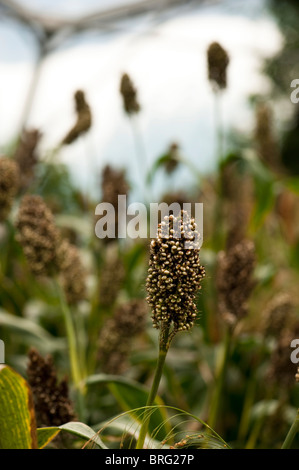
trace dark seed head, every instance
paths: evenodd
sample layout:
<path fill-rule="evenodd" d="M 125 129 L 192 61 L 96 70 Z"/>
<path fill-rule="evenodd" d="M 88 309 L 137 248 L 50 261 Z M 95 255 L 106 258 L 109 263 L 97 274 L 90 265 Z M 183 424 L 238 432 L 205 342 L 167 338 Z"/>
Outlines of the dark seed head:
<path fill-rule="evenodd" d="M 189 217 L 187 213 L 182 211 L 180 217 L 168 216 L 159 224 L 157 238 L 151 241 L 148 273 L 146 285 L 147 293 L 147 300 L 152 310 L 153 327 L 158 328 L 173 325 L 174 332 L 190 329 L 194 324 L 197 314 L 197 310 L 195 302 L 196 295 L 201 287 L 201 282 L 205 274 L 204 267 L 200 265 L 199 250 L 193 244 L 198 233 L 194 219 Z M 169 238 L 165 237 L 167 229 L 169 230 Z"/>
<path fill-rule="evenodd" d="M 225 89 L 227 86 L 227 67 L 229 63 L 229 57 L 227 53 L 223 48 L 218 42 L 213 42 L 209 47 L 207 52 L 208 68 L 208 76 L 210 81 L 218 87 L 218 89 Z"/>

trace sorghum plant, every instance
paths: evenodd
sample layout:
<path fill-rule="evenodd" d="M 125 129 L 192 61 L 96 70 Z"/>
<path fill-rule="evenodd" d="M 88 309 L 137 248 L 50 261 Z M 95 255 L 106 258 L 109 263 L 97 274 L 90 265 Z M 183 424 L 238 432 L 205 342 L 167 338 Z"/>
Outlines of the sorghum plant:
<path fill-rule="evenodd" d="M 34 177 L 34 170 L 38 160 L 36 149 L 38 144 L 41 137 L 41 133 L 36 129 L 29 130 L 25 129 L 22 133 L 16 150 L 14 156 L 14 158 L 19 167 L 20 171 L 20 189 L 25 191 L 33 181 Z"/>
<path fill-rule="evenodd" d="M 13 160 L 6 158 L 0 158 L 0 222 L 4 221 L 7 217 L 11 209 L 13 202 L 15 196 L 18 190 L 20 173 L 17 164 Z"/>
<path fill-rule="evenodd" d="M 221 119 L 220 100 L 220 96 L 227 87 L 227 69 L 229 62 L 229 55 L 221 45 L 217 42 L 212 42 L 208 48 L 207 52 L 207 56 L 208 78 L 212 86 L 215 100 L 215 124 L 217 136 L 217 160 L 220 162 L 223 157 L 223 124 Z"/>
<path fill-rule="evenodd" d="M 136 113 L 140 112 L 140 104 L 138 103 L 137 96 L 137 91 L 131 79 L 127 73 L 126 73 L 121 76 L 120 90 L 123 100 L 123 104 L 125 112 L 130 115 Z"/>
<path fill-rule="evenodd" d="M 128 356 L 130 352 L 132 339 L 144 330 L 146 322 L 147 306 L 145 301 L 141 299 L 133 299 L 117 306 L 113 316 L 104 325 L 100 333 L 98 357 L 103 372 L 111 374 L 121 374 L 128 368 Z"/>
<path fill-rule="evenodd" d="M 196 296 L 201 287 L 201 282 L 205 275 L 205 269 L 200 263 L 198 243 L 199 235 L 195 221 L 185 211 L 181 211 L 180 217 L 166 216 L 158 226 L 157 238 L 151 241 L 148 274 L 146 284 L 147 294 L 147 300 L 152 310 L 153 327 L 159 330 L 159 353 L 156 371 L 151 390 L 146 406 L 151 406 L 156 396 L 163 370 L 165 359 L 172 340 L 178 332 L 191 330 L 197 318 Z M 140 431 L 137 447 L 142 449 L 146 435 L 148 424 L 148 418 L 146 415 Z"/>
<path fill-rule="evenodd" d="M 214 42 L 209 45 L 207 52 L 208 70 L 208 77 L 211 82 L 215 86 L 220 90 L 227 88 L 227 69 L 229 62 L 229 57 L 227 53 L 223 47 L 217 42 Z"/>
<path fill-rule="evenodd" d="M 85 93 L 81 90 L 77 90 L 74 96 L 75 104 L 75 108 L 77 116 L 77 119 L 74 125 L 67 134 L 62 141 L 62 145 L 70 145 L 82 135 L 86 133 L 90 128 L 92 124 L 92 117 L 90 108 L 87 102 L 85 97 Z"/>
<path fill-rule="evenodd" d="M 75 420 L 76 416 L 68 392 L 68 383 L 67 378 L 63 378 L 59 383 L 54 364 L 53 358 L 50 354 L 44 358 L 35 348 L 31 348 L 28 353 L 28 358 L 27 371 L 28 381 L 33 393 L 34 403 L 37 422 L 39 426 L 57 426 Z"/>
<path fill-rule="evenodd" d="M 233 246 L 226 252 L 223 251 L 219 253 L 218 258 L 217 284 L 218 300 L 218 306 L 219 312 L 224 322 L 224 342 L 221 360 L 216 375 L 216 386 L 212 399 L 209 420 L 209 424 L 212 428 L 217 424 L 218 414 L 220 407 L 222 398 L 227 366 L 231 350 L 234 330 L 239 321 L 243 319 L 248 313 L 248 301 L 255 284 L 253 277 L 256 260 L 254 242 L 245 239 Z"/>
<path fill-rule="evenodd" d="M 25 195 L 21 201 L 17 218 L 16 225 L 18 231 L 17 238 L 21 244 L 31 270 L 34 275 L 41 276 L 52 276 L 58 273 L 60 267 L 57 250 L 59 242 L 59 233 L 55 225 L 53 214 L 40 196 L 34 195 Z"/>

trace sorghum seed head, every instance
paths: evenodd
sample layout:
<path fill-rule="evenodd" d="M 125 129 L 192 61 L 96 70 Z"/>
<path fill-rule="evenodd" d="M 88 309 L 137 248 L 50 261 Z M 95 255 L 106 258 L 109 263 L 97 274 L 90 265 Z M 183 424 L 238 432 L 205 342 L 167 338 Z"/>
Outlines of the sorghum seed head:
<path fill-rule="evenodd" d="M 41 197 L 36 195 L 25 195 L 20 204 L 16 225 L 18 232 L 17 238 L 21 244 L 31 270 L 35 275 L 50 276 L 59 271 L 59 263 L 57 254 L 57 250 L 59 239 L 59 234 L 55 225 L 53 215 Z"/>
<path fill-rule="evenodd" d="M 131 114 L 138 113 L 140 110 L 140 106 L 137 99 L 137 92 L 129 75 L 125 73 L 125 74 L 122 75 L 121 79 L 120 88 L 120 92 L 123 98 L 123 102 L 124 108 L 127 114 Z"/>
<path fill-rule="evenodd" d="M 255 265 L 255 248 L 253 242 L 248 240 L 244 240 L 238 243 L 227 252 L 220 252 L 218 256 L 217 288 L 218 296 L 219 310 L 225 321 L 230 324 L 234 324 L 248 314 L 248 307 L 247 303 L 250 295 L 255 285 L 252 277 Z"/>
<path fill-rule="evenodd" d="M 147 306 L 144 300 L 138 299 L 134 299 L 117 307 L 113 316 L 105 324 L 100 332 L 98 358 L 103 372 L 113 374 L 118 374 L 123 372 L 127 367 L 127 363 L 132 343 L 132 339 L 143 331 L 145 327 L 147 312 Z"/>
<path fill-rule="evenodd" d="M 81 90 L 77 90 L 74 96 L 76 113 L 77 113 L 77 119 L 75 124 L 67 134 L 62 141 L 62 144 L 70 145 L 79 137 L 85 133 L 90 129 L 92 122 L 92 117 L 90 108 L 86 100 L 84 92 Z"/>
<path fill-rule="evenodd" d="M 179 149 L 179 145 L 176 143 L 172 143 L 169 147 L 168 151 L 165 155 L 165 169 L 168 174 L 172 174 L 175 171 L 179 164 L 180 160 Z"/>
<path fill-rule="evenodd" d="M 118 254 L 113 251 L 108 250 L 106 253 L 106 258 L 104 262 L 99 280 L 99 300 L 102 307 L 108 308 L 113 306 L 122 287 L 123 282 L 125 277 L 125 271 L 123 263 Z"/>
<path fill-rule="evenodd" d="M 294 378 L 296 378 L 296 374 L 297 366 L 291 360 L 290 356 L 292 351 L 291 344 L 292 340 L 299 337 L 299 322 L 297 321 L 292 327 L 291 329 L 287 329 L 283 331 L 279 338 L 275 348 L 271 356 L 271 359 L 268 371 L 267 378 L 273 383 L 279 383 L 280 386 L 291 387 L 294 385 Z"/>
<path fill-rule="evenodd" d="M 59 247 L 57 251 L 57 255 L 59 259 L 61 279 L 66 299 L 69 305 L 77 304 L 77 303 L 86 298 L 86 272 L 81 260 L 77 246 L 71 244 L 66 240 L 64 240 Z"/>
<path fill-rule="evenodd" d="M 208 66 L 208 77 L 210 81 L 217 85 L 218 89 L 225 89 L 227 86 L 227 67 L 229 63 L 229 57 L 227 53 L 223 48 L 218 42 L 212 42 L 208 48 L 207 54 Z"/>
<path fill-rule="evenodd" d="M 41 136 L 40 132 L 36 128 L 31 130 L 24 130 L 21 135 L 19 143 L 15 153 L 14 158 L 19 167 L 20 171 L 20 189 L 27 189 L 34 177 L 34 168 L 38 161 L 36 153 L 36 148 Z"/>
<path fill-rule="evenodd" d="M 256 110 L 255 138 L 257 143 L 257 149 L 260 157 L 263 162 L 273 167 L 278 169 L 280 159 L 278 142 L 276 141 L 273 130 L 272 118 L 273 118 L 271 110 L 266 103 L 258 103 Z"/>
<path fill-rule="evenodd" d="M 118 196 L 123 195 L 127 196 L 129 191 L 129 187 L 128 183 L 126 179 L 125 171 L 113 168 L 109 165 L 106 165 L 102 171 L 102 180 L 101 184 L 102 194 L 102 201 L 106 203 L 110 203 L 114 207 L 115 213 L 115 238 L 118 238 L 118 227 L 119 223 L 118 212 Z M 110 243 L 116 240 L 112 238 L 107 237 L 102 240 L 106 243 Z M 96 219 L 98 220 L 101 218 L 97 216 Z"/>
<path fill-rule="evenodd" d="M 204 267 L 200 265 L 199 249 L 191 245 L 188 250 L 188 240 L 198 236 L 197 228 L 194 219 L 189 217 L 185 211 L 181 211 L 180 217 L 166 216 L 158 226 L 157 238 L 151 241 L 148 274 L 146 283 L 147 295 L 147 300 L 152 310 L 153 327 L 158 328 L 172 324 L 174 332 L 190 329 L 194 324 L 197 313 L 195 301 L 196 295 L 201 287 L 201 282 L 205 274 Z M 165 228 L 169 230 L 169 238 L 165 237 Z"/>
<path fill-rule="evenodd" d="M 284 329 L 289 328 L 295 320 L 294 305 L 292 298 L 289 294 L 283 293 L 279 293 L 272 299 L 266 307 L 264 315 L 265 318 L 264 323 L 264 333 L 269 336 L 279 337 Z"/>
<path fill-rule="evenodd" d="M 5 220 L 10 211 L 12 206 L 13 200 L 18 190 L 19 184 L 19 178 L 20 176 L 18 167 L 15 161 L 7 158 L 0 158 L 0 222 Z"/>
<path fill-rule="evenodd" d="M 27 367 L 28 382 L 32 390 L 38 426 L 58 426 L 77 419 L 73 409 L 73 405 L 68 396 L 68 384 L 65 378 L 59 384 L 57 377 L 57 373 L 54 366 L 53 358 L 49 355 L 43 358 L 36 349 L 31 348 L 28 354 L 29 360 Z"/>

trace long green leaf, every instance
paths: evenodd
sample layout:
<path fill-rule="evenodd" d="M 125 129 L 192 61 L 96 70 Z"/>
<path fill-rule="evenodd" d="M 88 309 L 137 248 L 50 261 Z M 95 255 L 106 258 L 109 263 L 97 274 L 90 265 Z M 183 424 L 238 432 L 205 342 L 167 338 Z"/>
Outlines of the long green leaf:
<path fill-rule="evenodd" d="M 37 448 L 37 442 L 36 427 L 34 409 L 31 391 L 25 379 L 7 365 L 0 365 L 0 394 L 1 398 L 0 403 L 0 449 L 32 449 Z"/>
<path fill-rule="evenodd" d="M 94 430 L 85 424 L 80 422 L 70 422 L 65 424 L 58 427 L 50 427 L 40 428 L 37 430 L 38 442 L 38 448 L 42 449 L 55 437 L 62 431 L 70 433 L 87 441 L 91 441 L 95 444 L 102 449 L 107 449 L 107 446 L 103 443 L 101 439 Z"/>
<path fill-rule="evenodd" d="M 28 319 L 24 318 L 8 313 L 2 309 L 0 309 L 0 327 L 4 326 L 6 329 L 10 329 L 21 334 L 22 335 L 23 342 L 27 336 L 28 337 L 31 345 L 33 340 L 37 341 L 39 345 L 45 345 L 48 350 L 61 349 L 65 347 L 64 342 L 59 339 L 53 337 L 43 328 L 32 321 Z"/>

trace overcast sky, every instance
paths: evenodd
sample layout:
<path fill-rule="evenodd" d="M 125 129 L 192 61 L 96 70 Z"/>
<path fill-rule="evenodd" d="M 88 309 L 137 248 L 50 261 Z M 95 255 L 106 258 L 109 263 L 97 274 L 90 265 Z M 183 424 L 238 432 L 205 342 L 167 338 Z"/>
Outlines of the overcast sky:
<path fill-rule="evenodd" d="M 96 172 L 107 162 L 128 167 L 133 184 L 138 181 L 138 166 L 135 159 L 134 142 L 129 122 L 124 114 L 118 90 L 120 77 L 123 72 L 129 72 L 138 90 L 142 111 L 139 117 L 139 126 L 146 151 L 148 161 L 153 161 L 174 141 L 179 143 L 184 154 L 204 170 L 213 168 L 215 151 L 213 117 L 213 96 L 207 79 L 206 56 L 207 47 L 213 41 L 219 41 L 230 55 L 228 78 L 228 88 L 223 97 L 222 110 L 226 129 L 234 128 L 245 130 L 252 125 L 252 110 L 248 104 L 248 97 L 255 93 L 267 93 L 270 83 L 259 73 L 263 59 L 276 53 L 282 45 L 282 39 L 274 19 L 264 11 L 265 2 L 261 0 L 246 2 L 239 0 L 226 0 L 209 6 L 199 6 L 193 9 L 177 8 L 164 17 L 148 14 L 118 23 L 115 31 L 93 31 L 83 32 L 66 40 L 52 53 L 44 61 L 27 126 L 40 128 L 44 135 L 40 146 L 42 154 L 55 146 L 74 122 L 73 92 L 79 88 L 84 90 L 93 112 L 93 128 L 87 136 L 61 152 L 60 158 L 71 166 L 73 175 L 85 186 L 90 183 Z M 11 20 L 2 17 L 0 24 L 0 144 L 3 148 L 17 134 L 21 121 L 26 95 L 32 76 L 37 50 L 33 35 Z M 70 1 L 52 0 L 18 0 L 23 4 L 56 15 L 80 15 L 100 6 L 111 7 L 112 0 L 75 0 Z M 192 175 L 177 175 L 176 186 L 184 185 Z M 113 0 L 115 4 L 125 3 L 123 0 Z"/>

